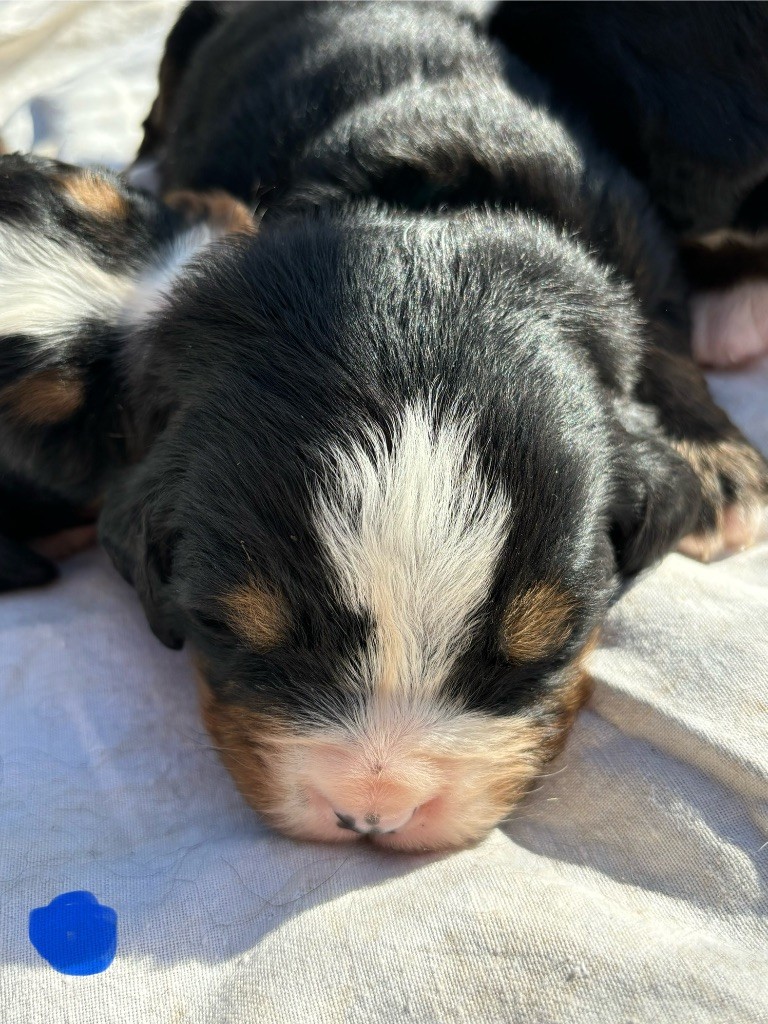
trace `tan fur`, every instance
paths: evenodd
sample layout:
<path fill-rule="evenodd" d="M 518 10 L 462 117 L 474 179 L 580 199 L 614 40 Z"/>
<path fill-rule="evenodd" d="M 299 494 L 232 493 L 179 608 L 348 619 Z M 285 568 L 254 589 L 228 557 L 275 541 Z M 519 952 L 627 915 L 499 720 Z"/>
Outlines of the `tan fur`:
<path fill-rule="evenodd" d="M 301 733 L 280 717 L 248 709 L 214 696 L 204 680 L 205 666 L 200 663 L 203 719 L 225 763 L 246 800 L 277 829 L 294 838 L 346 843 L 360 838 L 357 833 L 339 828 L 335 810 L 349 814 L 358 822 L 375 819 L 385 828 L 388 822 L 396 831 L 374 835 L 375 844 L 399 851 L 439 850 L 466 846 L 484 837 L 517 803 L 545 764 L 561 750 L 576 714 L 589 695 L 592 684 L 584 664 L 594 643 L 594 637 L 573 665 L 561 688 L 549 696 L 537 716 L 494 717 L 456 710 L 452 718 L 445 714 L 432 728 L 391 730 L 377 735 L 357 735 L 342 724 L 321 724 Z"/>
<path fill-rule="evenodd" d="M 54 533 L 31 542 L 29 546 L 36 552 L 51 560 L 59 561 L 73 556 L 96 545 L 98 541 L 96 524 L 86 524 Z"/>
<path fill-rule="evenodd" d="M 108 182 L 96 175 L 84 171 L 76 174 L 67 175 L 61 182 L 62 189 L 77 205 L 94 216 L 104 220 L 121 220 L 127 217 L 129 205 L 125 198 Z"/>
<path fill-rule="evenodd" d="M 586 666 L 590 657 L 599 644 L 599 628 L 594 631 L 571 666 L 564 683 L 547 698 L 547 708 L 554 718 L 542 745 L 542 763 L 546 763 L 560 753 L 566 741 L 579 710 L 586 704 L 592 694 L 594 682 Z"/>
<path fill-rule="evenodd" d="M 536 585 L 524 593 L 515 596 L 508 605 L 503 616 L 502 629 L 502 648 L 507 656 L 514 661 L 523 663 L 536 661 L 552 653 L 567 640 L 571 630 L 570 617 L 575 603 L 571 595 L 554 585 L 544 582 Z"/>
<path fill-rule="evenodd" d="M 205 192 L 196 192 L 192 190 L 178 190 L 164 195 L 164 201 L 171 207 L 182 213 L 190 224 L 205 222 L 216 235 L 240 232 L 254 235 L 257 229 L 253 217 L 245 205 L 223 190 L 213 190 Z"/>
<path fill-rule="evenodd" d="M 690 534 L 680 542 L 679 549 L 682 553 L 706 562 L 725 554 L 740 550 L 753 544 L 759 536 L 764 503 L 768 500 L 768 482 L 765 465 L 760 455 L 743 441 L 720 440 L 711 442 L 674 441 L 674 447 L 691 466 L 700 480 L 704 499 L 716 509 L 716 522 L 713 530 L 707 533 Z M 739 503 L 729 502 L 723 492 L 722 479 L 738 480 L 743 491 Z"/>
<path fill-rule="evenodd" d="M 716 230 L 704 235 L 696 236 L 690 236 L 682 240 L 682 245 L 695 245 L 711 251 L 719 250 L 729 245 L 736 244 L 748 249 L 763 249 L 768 243 L 768 232 L 764 231 L 749 232 L 732 228 L 727 228 Z"/>
<path fill-rule="evenodd" d="M 55 369 L 49 369 L 26 377 L 7 386 L 0 391 L 0 404 L 9 418 L 28 425 L 43 426 L 59 423 L 71 417 L 82 405 L 85 395 L 85 388 L 81 377 Z"/>
<path fill-rule="evenodd" d="M 250 711 L 240 706 L 222 701 L 216 698 L 204 679 L 204 668 L 198 660 L 198 678 L 202 719 L 224 763 L 247 802 L 257 811 L 268 816 L 279 808 L 281 792 L 274 784 L 274 752 L 279 750 L 288 734 L 285 724 L 276 718 Z"/>
<path fill-rule="evenodd" d="M 281 596 L 257 583 L 249 583 L 239 587 L 221 599 L 230 625 L 244 640 L 258 650 L 270 650 L 280 644 L 287 635 L 290 618 L 285 602 Z"/>

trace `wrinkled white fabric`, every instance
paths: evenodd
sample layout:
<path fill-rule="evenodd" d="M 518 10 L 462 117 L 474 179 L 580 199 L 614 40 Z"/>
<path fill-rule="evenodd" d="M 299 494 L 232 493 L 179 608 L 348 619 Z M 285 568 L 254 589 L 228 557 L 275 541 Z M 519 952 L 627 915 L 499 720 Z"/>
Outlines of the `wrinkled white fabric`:
<path fill-rule="evenodd" d="M 212 751 L 199 718 L 187 655 L 166 650 L 150 635 L 134 593 L 96 551 L 71 559 L 58 583 L 43 591 L 0 597 L 0 1019 L 6 1024 L 229 1024 L 451 1022 L 537 1024 L 766 1024 L 768 1012 L 768 543 L 706 567 L 674 555 L 632 588 L 612 613 L 594 664 L 597 690 L 565 753 L 509 823 L 476 849 L 448 856 L 389 857 L 366 849 L 299 845 L 271 834 L 245 806 Z M 0 131 L 12 148 L 31 149 L 71 160 L 122 165 L 135 151 L 154 88 L 160 46 L 178 6 L 159 3 L 14 3 L 0 5 Z M 89 978 L 58 975 L 27 940 L 28 913 L 63 892 L 87 888 L 119 914 L 119 948 L 111 967 Z M 754 440 L 768 450 L 768 368 L 713 378 L 714 389 Z"/>

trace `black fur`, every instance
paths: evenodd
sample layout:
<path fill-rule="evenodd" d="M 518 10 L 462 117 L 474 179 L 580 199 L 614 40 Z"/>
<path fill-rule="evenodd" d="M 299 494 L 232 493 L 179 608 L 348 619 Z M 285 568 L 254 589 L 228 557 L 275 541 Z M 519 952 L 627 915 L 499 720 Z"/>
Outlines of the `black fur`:
<path fill-rule="evenodd" d="M 653 405 L 638 401 L 643 366 L 655 360 L 653 344 L 685 350 L 686 297 L 672 249 L 640 186 L 588 140 L 549 113 L 546 90 L 533 75 L 483 40 L 476 23 L 447 5 L 260 5 L 231 7 L 197 46 L 167 110 L 159 172 L 165 188 L 224 187 L 261 203 L 261 238 L 225 252 L 177 290 L 173 311 L 149 343 L 162 357 L 158 380 L 178 382 L 167 398 L 183 408 L 144 464 L 110 497 L 101 530 L 131 577 L 140 566 L 143 594 L 161 634 L 188 635 L 205 653 L 213 681 L 242 679 L 242 700 L 297 703 L 308 670 L 285 668 L 299 653 L 345 648 L 349 623 L 329 590 L 326 567 L 313 534 L 311 510 L 323 449 L 369 423 L 391 432 L 393 419 L 408 400 L 439 389 L 438 418 L 452 401 L 478 416 L 476 443 L 492 480 L 515 495 L 519 516 L 489 610 L 543 578 L 561 579 L 578 598 L 571 643 L 558 652 L 551 668 L 569 659 L 597 621 L 617 575 L 635 574 L 670 550 L 684 533 L 711 519 L 691 468 L 675 451 Z M 205 596 L 225 591 L 253 571 L 287 595 L 296 623 L 289 647 L 256 671 Z M 520 697 L 508 667 L 471 698 L 501 710 Z M 487 666 L 499 619 L 489 612 L 488 631 L 477 637 Z M 311 663 L 313 678 L 327 681 L 332 668 L 325 656 Z M 547 666 L 515 670 L 544 683 Z M 686 388 L 672 402 L 686 405 Z"/>
<path fill-rule="evenodd" d="M 372 624 L 344 605 L 317 535 L 314 502 L 328 482 L 327 452 L 376 427 L 391 443 L 399 416 L 410 402 L 431 399 L 436 424 L 456 415 L 474 423 L 471 441 L 490 486 L 511 495 L 514 512 L 500 563 L 471 644 L 445 689 L 470 708 L 503 715 L 525 706 L 538 714 L 598 622 L 621 580 L 656 562 L 690 531 L 712 526 L 713 502 L 738 501 L 749 488 L 736 467 L 714 500 L 674 444 L 698 439 L 714 422 L 759 460 L 708 397 L 692 406 L 690 381 L 701 381 L 693 363 L 678 355 L 685 372 L 664 389 L 654 383 L 668 351 L 686 352 L 687 298 L 674 251 L 641 186 L 585 134 L 560 121 L 537 77 L 485 38 L 472 14 L 447 4 L 231 4 L 192 21 L 199 26 L 175 55 L 173 84 L 142 153 L 158 155 L 163 188 L 223 188 L 262 205 L 259 236 L 225 241 L 207 250 L 177 280 L 167 304 L 120 347 L 117 393 L 138 460 L 122 449 L 109 479 L 99 532 L 116 565 L 136 586 L 156 635 L 174 647 L 188 638 L 202 655 L 210 683 L 228 699 L 302 720 L 350 698 L 339 677 L 340 662 L 366 644 Z M 567 638 L 540 660 L 523 665 L 505 658 L 500 648 L 501 618 L 509 600 L 544 581 L 553 581 L 573 598 Z M 234 634 L 221 597 L 252 577 L 283 596 L 290 613 L 290 632 L 274 650 L 256 652 Z"/>
<path fill-rule="evenodd" d="M 675 232 L 695 235 L 726 227 L 758 228 L 765 225 L 768 154 L 768 5 L 762 2 L 635 2 L 523 2 L 499 3 L 490 24 L 490 31 L 551 84 L 554 101 L 561 110 L 588 123 L 603 147 L 646 184 L 656 206 Z"/>

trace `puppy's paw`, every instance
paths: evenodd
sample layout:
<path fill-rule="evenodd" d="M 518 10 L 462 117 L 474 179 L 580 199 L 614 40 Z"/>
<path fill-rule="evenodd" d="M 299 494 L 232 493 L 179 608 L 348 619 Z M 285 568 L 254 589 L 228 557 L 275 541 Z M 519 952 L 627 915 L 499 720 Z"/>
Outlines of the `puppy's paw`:
<path fill-rule="evenodd" d="M 693 468 L 700 481 L 703 501 L 698 530 L 682 539 L 678 548 L 681 553 L 705 562 L 742 550 L 752 545 L 765 534 L 768 523 L 768 466 L 762 456 L 744 440 L 735 439 L 704 442 L 677 442 L 676 447 Z"/>
<path fill-rule="evenodd" d="M 695 359 L 700 365 L 727 369 L 768 353 L 768 281 L 751 280 L 737 284 L 727 289 L 700 293 L 694 296 L 692 303 L 693 330 L 692 347 Z"/>

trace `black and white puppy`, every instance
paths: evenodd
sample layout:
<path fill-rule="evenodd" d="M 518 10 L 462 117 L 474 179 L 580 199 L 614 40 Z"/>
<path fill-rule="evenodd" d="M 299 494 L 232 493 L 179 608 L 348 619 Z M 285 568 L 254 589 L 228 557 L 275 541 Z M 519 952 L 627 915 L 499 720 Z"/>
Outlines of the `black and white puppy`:
<path fill-rule="evenodd" d="M 118 449 L 104 480 L 99 532 L 117 567 L 136 586 L 155 632 L 170 646 L 188 640 L 198 655 L 205 721 L 244 796 L 276 827 L 294 837 L 332 841 L 367 837 L 399 851 L 450 848 L 476 840 L 502 819 L 557 750 L 589 688 L 584 658 L 619 584 L 686 540 L 697 551 L 749 542 L 768 479 L 764 462 L 713 403 L 686 351 L 686 299 L 673 253 L 638 184 L 548 112 L 547 96 L 535 78 L 480 36 L 471 18 L 446 4 L 192 4 L 171 36 L 143 156 L 157 155 L 163 190 L 223 188 L 262 207 L 259 234 L 190 240 L 188 226 L 145 232 L 141 268 L 105 318 L 84 301 L 82 317 L 53 318 L 62 337 L 112 337 L 108 412 L 95 420 L 101 433 L 119 412 Z M 3 348 L 30 354 L 52 349 L 26 328 L 21 314 Z M 108 269 L 96 249 L 61 279 Z M 111 296 L 112 277 L 87 292 Z M 68 371 L 67 343 L 55 344 Z M 26 234 L 33 253 L 40 229 Z"/>

